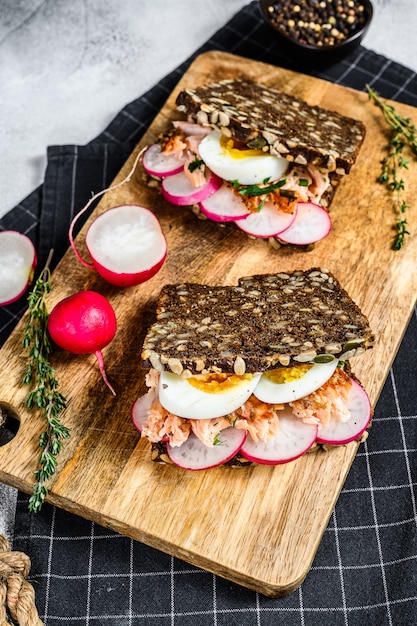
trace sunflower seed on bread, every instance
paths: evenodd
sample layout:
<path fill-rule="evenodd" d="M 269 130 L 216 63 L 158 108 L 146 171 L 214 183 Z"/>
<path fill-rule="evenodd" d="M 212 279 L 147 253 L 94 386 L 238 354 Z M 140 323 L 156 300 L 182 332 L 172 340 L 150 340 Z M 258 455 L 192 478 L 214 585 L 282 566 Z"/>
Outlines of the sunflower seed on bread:
<path fill-rule="evenodd" d="M 290 95 L 248 80 L 228 79 L 192 89 L 186 89 L 180 92 L 176 100 L 177 108 L 198 123 L 218 128 L 224 133 L 243 143 L 249 148 L 257 148 L 301 165 L 312 165 L 325 168 L 328 172 L 335 172 L 340 176 L 349 172 L 356 159 L 365 136 L 366 129 L 362 122 L 318 106 L 313 106 Z"/>
<path fill-rule="evenodd" d="M 167 370 L 185 376 L 211 372 L 218 372 L 242 374 L 266 371 L 277 367 L 309 362 L 323 362 L 338 358 L 351 358 L 372 347 L 374 338 L 366 317 L 333 275 L 327 269 L 313 268 L 309 270 L 256 275 L 240 278 L 236 286 L 213 286 L 190 283 L 164 286 L 158 299 L 156 320 L 149 329 L 142 348 L 143 367 Z"/>

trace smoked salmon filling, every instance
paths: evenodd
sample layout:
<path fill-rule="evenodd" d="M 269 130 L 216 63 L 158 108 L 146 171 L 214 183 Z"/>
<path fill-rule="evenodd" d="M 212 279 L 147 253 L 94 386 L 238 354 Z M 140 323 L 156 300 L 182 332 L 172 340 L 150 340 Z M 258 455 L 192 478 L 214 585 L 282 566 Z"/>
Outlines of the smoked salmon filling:
<path fill-rule="evenodd" d="M 329 173 L 325 170 L 309 164 L 305 166 L 288 162 L 289 169 L 280 178 L 279 184 L 271 185 L 271 181 L 254 185 L 236 185 L 234 191 L 244 203 L 249 211 L 257 213 L 265 202 L 270 201 L 280 210 L 292 213 L 298 201 L 319 203 L 322 196 L 330 184 Z M 184 162 L 184 173 L 194 187 L 200 187 L 205 181 L 207 164 L 200 154 L 200 142 L 211 133 L 211 128 L 187 121 L 174 121 L 174 129 L 160 136 L 159 143 L 162 154 L 174 155 Z M 222 136 L 219 145 L 227 156 L 239 166 L 239 162 L 250 156 L 266 157 L 262 150 L 252 150 L 245 148 L 231 138 Z M 228 176 L 221 176 L 227 181 Z"/>
<path fill-rule="evenodd" d="M 289 407 L 293 415 L 304 423 L 325 426 L 332 420 L 346 422 L 350 419 L 349 396 L 352 384 L 351 378 L 341 367 L 337 367 L 331 377 L 318 389 L 302 398 L 286 403 L 267 403 L 260 400 L 252 393 L 246 401 L 237 409 L 219 417 L 204 419 L 183 418 L 167 410 L 161 403 L 159 395 L 160 373 L 152 368 L 146 376 L 146 383 L 149 388 L 148 394 L 149 406 L 146 419 L 142 426 L 142 435 L 152 443 L 167 442 L 173 447 L 181 446 L 192 433 L 207 447 L 215 446 L 222 430 L 232 427 L 246 431 L 254 442 L 271 440 L 279 431 L 280 411 Z"/>

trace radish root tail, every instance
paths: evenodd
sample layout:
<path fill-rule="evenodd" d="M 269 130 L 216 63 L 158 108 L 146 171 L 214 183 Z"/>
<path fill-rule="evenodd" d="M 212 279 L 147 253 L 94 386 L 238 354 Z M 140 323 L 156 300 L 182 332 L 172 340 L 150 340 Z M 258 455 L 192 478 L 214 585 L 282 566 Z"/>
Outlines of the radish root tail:
<path fill-rule="evenodd" d="M 104 364 L 104 360 L 103 355 L 101 350 L 98 350 L 94 352 L 95 357 L 96 356 L 101 374 L 105 383 L 110 390 L 113 395 L 116 396 L 116 393 L 114 389 L 108 380 L 105 370 Z"/>
<path fill-rule="evenodd" d="M 81 255 L 76 246 L 73 233 L 75 225 L 78 220 L 88 209 L 95 200 L 107 192 L 120 187 L 131 179 L 135 171 L 140 159 L 147 147 L 146 145 L 144 148 L 139 151 L 135 158 L 132 168 L 126 177 L 118 183 L 100 191 L 93 195 L 83 208 L 76 214 L 71 222 L 68 235 L 70 244 L 78 260 L 86 267 L 90 269 L 94 269 L 93 263 L 85 260 Z"/>

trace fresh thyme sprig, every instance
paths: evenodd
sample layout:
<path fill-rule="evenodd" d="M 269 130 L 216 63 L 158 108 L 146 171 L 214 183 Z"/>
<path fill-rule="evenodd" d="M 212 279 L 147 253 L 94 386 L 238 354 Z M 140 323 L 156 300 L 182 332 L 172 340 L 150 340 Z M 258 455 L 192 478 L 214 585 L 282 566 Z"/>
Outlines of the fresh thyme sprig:
<path fill-rule="evenodd" d="M 396 233 L 392 246 L 395 251 L 402 248 L 405 242 L 405 237 L 411 233 L 407 230 L 408 225 L 406 214 L 409 206 L 404 199 L 405 184 L 400 171 L 408 168 L 409 161 L 403 155 L 403 151 L 406 145 L 417 157 L 417 129 L 410 118 L 406 118 L 397 112 L 394 107 L 380 98 L 379 94 L 368 85 L 366 85 L 369 97 L 381 110 L 386 121 L 391 129 L 391 134 L 388 147 L 389 152 L 385 158 L 381 161 L 382 171 L 377 181 L 385 185 L 388 189 L 396 194 L 396 203 L 399 216 L 396 222 Z"/>
<path fill-rule="evenodd" d="M 57 390 L 58 382 L 48 357 L 52 350 L 51 344 L 47 331 L 48 312 L 45 301 L 46 295 L 51 291 L 50 272 L 49 267 L 52 251 L 44 269 L 34 285 L 28 297 L 29 315 L 29 320 L 23 336 L 22 345 L 28 352 L 29 359 L 23 379 L 24 384 L 32 384 L 33 388 L 29 393 L 25 401 L 26 406 L 30 409 L 42 409 L 46 420 L 46 427 L 39 439 L 39 447 L 41 451 L 38 460 L 38 467 L 34 473 L 36 481 L 29 502 L 29 511 L 38 512 L 41 508 L 48 492 L 47 483 L 56 470 L 57 462 L 57 457 L 62 447 L 62 440 L 67 439 L 69 435 L 69 429 L 60 422 L 59 415 L 66 406 L 66 398 Z"/>

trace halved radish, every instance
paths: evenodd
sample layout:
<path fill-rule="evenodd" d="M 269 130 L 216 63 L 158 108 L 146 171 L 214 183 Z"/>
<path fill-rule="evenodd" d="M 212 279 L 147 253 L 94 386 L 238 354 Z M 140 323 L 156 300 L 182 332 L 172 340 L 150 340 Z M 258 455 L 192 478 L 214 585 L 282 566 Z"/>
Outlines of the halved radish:
<path fill-rule="evenodd" d="M 310 424 L 306 424 L 292 414 L 290 408 L 285 408 L 279 412 L 279 428 L 275 436 L 269 441 L 260 441 L 256 443 L 248 436 L 240 451 L 247 459 L 256 463 L 269 465 L 282 464 L 294 460 L 307 452 L 316 441 L 317 431 L 317 425 Z"/>
<path fill-rule="evenodd" d="M 34 272 L 37 262 L 37 258 L 36 251 L 32 242 L 27 236 L 12 230 L 0 231 L 0 306 L 7 305 L 19 299 L 24 293 L 33 279 Z"/>
<path fill-rule="evenodd" d="M 139 284 L 149 279 L 157 273 L 165 261 L 167 250 L 166 240 L 156 216 L 147 208 L 137 205 L 123 205 L 106 210 L 91 223 L 86 236 L 86 245 L 92 260 L 92 264 L 88 264 L 79 257 L 82 263 L 90 267 L 94 267 L 103 278 L 110 283 L 119 286 L 129 286 Z"/>
<path fill-rule="evenodd" d="M 319 443 L 323 443 L 339 445 L 345 444 L 355 440 L 365 431 L 369 423 L 371 416 L 371 406 L 369 398 L 366 392 L 359 383 L 352 379 L 352 386 L 350 390 L 349 407 L 351 414 L 350 420 L 346 422 L 331 420 L 325 427 L 319 426 L 317 440 Z"/>
<path fill-rule="evenodd" d="M 184 161 L 175 154 L 167 154 L 161 153 L 160 146 L 159 144 L 152 144 L 147 149 L 143 155 L 142 162 L 143 168 L 149 175 L 159 177 L 164 177 L 173 175 L 182 171 L 184 167 Z"/>
<path fill-rule="evenodd" d="M 243 201 L 234 191 L 230 186 L 224 183 L 214 194 L 200 202 L 200 207 L 201 211 L 207 218 L 217 222 L 223 222 L 234 221 L 244 219 L 251 215 Z"/>
<path fill-rule="evenodd" d="M 297 213 L 294 221 L 287 229 L 279 234 L 279 239 L 285 243 L 297 245 L 306 245 L 314 243 L 326 237 L 329 233 L 331 229 L 331 220 L 327 211 L 320 205 L 308 202 L 299 202 L 297 205 Z"/>
<path fill-rule="evenodd" d="M 296 218 L 296 211 L 292 214 L 281 211 L 276 208 L 272 202 L 266 202 L 259 212 L 252 213 L 243 220 L 238 220 L 235 222 L 238 227 L 245 232 L 250 235 L 261 238 L 267 238 L 277 236 L 281 233 L 289 228 Z"/>
<path fill-rule="evenodd" d="M 218 190 L 222 184 L 222 180 L 212 172 L 208 171 L 207 179 L 205 184 L 199 187 L 194 187 L 189 179 L 183 171 L 172 176 L 167 177 L 162 180 L 161 191 L 164 198 L 169 202 L 175 205 L 182 206 L 186 206 L 200 203 Z"/>
<path fill-rule="evenodd" d="M 192 433 L 184 443 L 178 447 L 174 447 L 167 444 L 167 452 L 170 459 L 174 464 L 184 469 L 193 470 L 198 470 L 209 469 L 224 464 L 235 456 L 240 450 L 246 438 L 246 431 L 231 427 L 222 431 L 219 435 L 219 443 L 211 447 L 205 445 Z"/>

